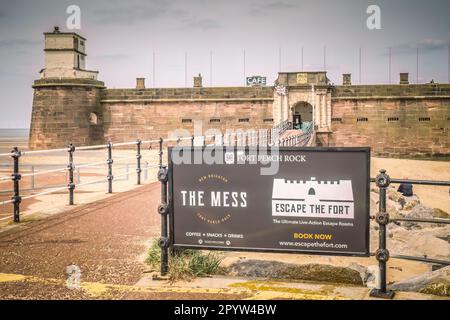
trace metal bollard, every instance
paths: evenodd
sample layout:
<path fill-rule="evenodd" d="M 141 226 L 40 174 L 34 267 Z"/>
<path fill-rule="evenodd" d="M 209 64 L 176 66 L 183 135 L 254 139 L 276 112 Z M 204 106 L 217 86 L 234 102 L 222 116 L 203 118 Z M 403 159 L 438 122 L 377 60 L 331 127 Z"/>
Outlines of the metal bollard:
<path fill-rule="evenodd" d="M 386 210 L 386 191 L 390 184 L 390 177 L 386 174 L 386 170 L 382 169 L 375 180 L 376 184 L 379 189 L 379 211 L 376 215 L 376 221 L 379 226 L 379 247 L 376 253 L 376 258 L 379 262 L 380 284 L 380 289 L 371 289 L 370 296 L 379 298 L 390 299 L 394 298 L 395 292 L 387 289 L 386 281 L 387 263 L 389 259 L 389 252 L 386 247 L 386 226 L 389 222 L 389 215 Z"/>
<path fill-rule="evenodd" d="M 74 191 L 75 187 L 74 180 L 74 167 L 75 169 L 73 162 L 73 154 L 75 151 L 75 147 L 73 144 L 69 144 L 68 146 L 69 160 L 67 167 L 69 174 L 69 182 L 68 186 L 69 194 L 69 205 L 74 205 Z"/>
<path fill-rule="evenodd" d="M 141 157 L 142 159 L 141 150 L 141 143 L 142 143 L 140 139 L 138 139 L 136 145 L 137 152 L 136 156 L 137 162 L 137 166 L 136 170 L 137 176 L 137 184 L 140 185 L 141 183 L 141 171 L 142 173 L 141 166 Z"/>
<path fill-rule="evenodd" d="M 19 223 L 20 221 L 20 207 L 21 199 L 20 192 L 19 183 L 21 179 L 21 175 L 19 172 L 19 159 L 21 155 L 21 153 L 18 148 L 19 147 L 14 147 L 12 151 L 11 151 L 14 164 L 13 165 L 13 173 L 11 176 L 14 186 L 14 194 L 12 198 L 13 203 L 14 207 L 14 222 Z"/>
<path fill-rule="evenodd" d="M 112 154 L 112 146 L 113 146 L 111 141 L 109 141 L 107 145 L 108 153 L 108 157 L 107 161 L 108 167 L 108 177 L 107 175 L 108 183 L 108 193 L 112 193 L 112 186 L 113 176 L 112 167 L 113 163 Z"/>
<path fill-rule="evenodd" d="M 158 179 L 161 184 L 161 202 L 158 208 L 158 212 L 161 216 L 161 236 L 159 240 L 159 245 L 161 249 L 161 261 L 160 272 L 162 276 L 166 275 L 168 272 L 169 265 L 168 261 L 169 253 L 168 222 L 168 218 L 169 208 L 167 201 L 167 193 L 168 171 L 166 167 L 162 165 L 163 144 L 163 140 L 164 139 L 160 138 L 159 153 L 159 164 Z"/>

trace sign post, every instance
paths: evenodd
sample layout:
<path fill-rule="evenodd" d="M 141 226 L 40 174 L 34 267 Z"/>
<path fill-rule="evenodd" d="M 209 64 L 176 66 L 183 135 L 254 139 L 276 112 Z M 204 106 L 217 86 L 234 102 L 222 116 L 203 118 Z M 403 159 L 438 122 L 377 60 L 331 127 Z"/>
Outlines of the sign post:
<path fill-rule="evenodd" d="M 173 247 L 199 249 L 303 253 L 311 254 L 334 255 L 369 256 L 369 190 L 370 148 L 278 148 L 271 151 L 254 148 L 208 148 L 169 148 L 169 160 L 170 242 Z M 278 169 L 270 175 L 262 174 L 262 168 L 271 167 Z M 216 164 L 204 160 L 213 153 Z"/>

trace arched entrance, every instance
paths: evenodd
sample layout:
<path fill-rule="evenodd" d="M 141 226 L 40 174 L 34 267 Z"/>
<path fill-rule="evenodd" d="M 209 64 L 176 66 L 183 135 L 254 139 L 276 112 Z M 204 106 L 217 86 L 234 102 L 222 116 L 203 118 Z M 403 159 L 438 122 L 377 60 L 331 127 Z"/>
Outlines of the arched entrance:
<path fill-rule="evenodd" d="M 302 102 L 297 102 L 292 108 L 292 121 L 294 129 L 301 129 L 305 127 L 305 125 L 311 123 L 313 120 L 313 108 L 311 104 L 307 102 L 301 101 Z"/>

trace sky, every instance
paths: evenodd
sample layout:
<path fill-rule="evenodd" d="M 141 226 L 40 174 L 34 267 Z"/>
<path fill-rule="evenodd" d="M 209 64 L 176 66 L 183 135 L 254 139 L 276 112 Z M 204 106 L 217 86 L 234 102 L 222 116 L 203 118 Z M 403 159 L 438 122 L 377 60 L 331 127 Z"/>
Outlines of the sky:
<path fill-rule="evenodd" d="M 279 71 L 302 71 L 302 47 L 303 49 L 303 71 L 321 71 L 325 68 L 331 81 L 341 85 L 343 73 L 352 73 L 353 84 L 371 84 L 399 82 L 399 72 L 410 72 L 410 83 L 435 81 L 449 83 L 450 1 L 446 0 L 209 0 L 78 0 L 0 0 L 0 128 L 28 128 L 30 123 L 33 92 L 31 85 L 39 76 L 39 71 L 44 67 L 43 32 L 50 32 L 56 24 L 63 31 L 75 31 L 86 38 L 87 69 L 100 71 L 98 78 L 110 88 L 133 88 L 137 77 L 145 77 L 147 87 L 179 87 L 192 86 L 192 76 L 202 73 L 204 86 L 245 86 L 245 76 L 259 75 L 266 76 L 269 86 L 275 80 Z M 78 5 L 81 11 L 81 29 L 67 30 L 67 7 L 71 5 Z M 372 4 L 380 7 L 381 29 L 370 30 L 367 26 L 367 9 Z M 391 76 L 389 77 L 389 48 L 391 48 Z M 359 76 L 359 55 L 361 47 L 361 80 Z M 419 73 L 417 73 L 417 48 L 419 48 Z"/>

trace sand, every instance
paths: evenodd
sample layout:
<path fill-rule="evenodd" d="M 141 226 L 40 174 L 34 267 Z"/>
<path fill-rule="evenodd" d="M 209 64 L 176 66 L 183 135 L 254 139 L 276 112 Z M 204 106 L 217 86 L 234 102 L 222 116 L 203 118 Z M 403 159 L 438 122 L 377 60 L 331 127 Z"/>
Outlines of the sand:
<path fill-rule="evenodd" d="M 372 158 L 371 163 L 371 175 L 375 176 L 380 169 L 386 169 L 391 178 L 404 179 L 431 180 L 439 180 L 450 181 L 450 161 L 438 161 L 416 160 L 377 158 Z M 433 208 L 438 208 L 450 214 L 450 187 L 425 186 L 419 185 L 414 185 L 414 193 L 417 194 L 420 200 L 425 206 Z M 393 185 L 398 186 L 398 184 Z"/>

